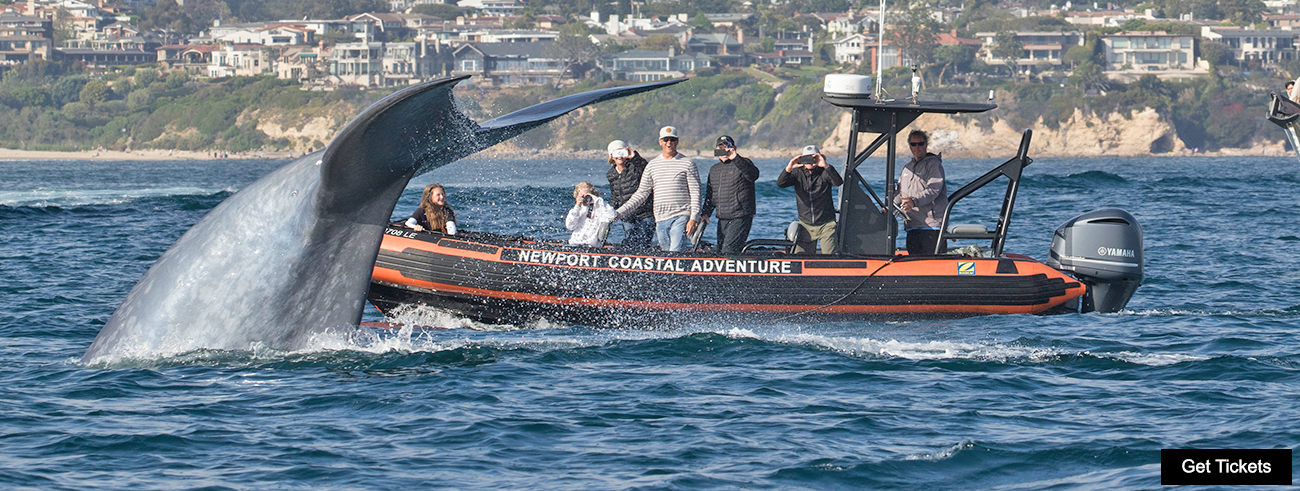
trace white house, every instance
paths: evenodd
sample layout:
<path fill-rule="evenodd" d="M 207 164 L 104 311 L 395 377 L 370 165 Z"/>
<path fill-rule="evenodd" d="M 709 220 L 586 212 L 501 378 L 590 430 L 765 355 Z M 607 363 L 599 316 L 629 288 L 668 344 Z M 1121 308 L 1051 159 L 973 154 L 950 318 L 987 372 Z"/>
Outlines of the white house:
<path fill-rule="evenodd" d="M 829 44 L 835 49 L 835 62 L 842 63 L 861 64 L 868 49 L 868 44 L 874 45 L 876 41 L 863 34 L 858 33 L 832 40 Z"/>
<path fill-rule="evenodd" d="M 224 45 L 219 50 L 211 52 L 211 60 L 207 68 L 208 76 L 213 78 L 233 76 L 253 76 L 274 71 L 265 46 L 253 44 Z"/>
<path fill-rule="evenodd" d="M 1202 38 L 1225 43 L 1233 49 L 1234 59 L 1240 61 L 1258 60 L 1268 63 L 1296 59 L 1296 47 L 1294 40 L 1297 32 L 1287 29 L 1246 29 L 1238 27 L 1220 27 L 1202 26 Z"/>

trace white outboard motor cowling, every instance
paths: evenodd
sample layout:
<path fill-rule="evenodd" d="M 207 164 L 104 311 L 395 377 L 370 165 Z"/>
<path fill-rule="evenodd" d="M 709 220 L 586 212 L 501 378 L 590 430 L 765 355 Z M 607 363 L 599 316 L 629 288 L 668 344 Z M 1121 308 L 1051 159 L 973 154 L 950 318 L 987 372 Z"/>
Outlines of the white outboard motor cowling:
<path fill-rule="evenodd" d="M 1143 277 L 1143 243 L 1141 227 L 1132 215 L 1120 209 L 1109 208 L 1086 213 L 1068 221 L 1054 232 L 1047 266 L 1069 273 L 1087 286 L 1087 292 L 1082 298 L 1080 312 L 1116 312 L 1123 309 L 1140 284 Z"/>

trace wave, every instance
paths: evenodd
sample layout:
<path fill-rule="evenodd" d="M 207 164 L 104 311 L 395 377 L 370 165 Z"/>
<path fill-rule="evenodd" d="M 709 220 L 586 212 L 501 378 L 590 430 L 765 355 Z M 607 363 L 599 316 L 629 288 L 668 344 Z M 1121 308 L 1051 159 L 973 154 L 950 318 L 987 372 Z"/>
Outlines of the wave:
<path fill-rule="evenodd" d="M 722 355 L 733 349 L 737 356 L 789 356 L 792 349 L 807 353 L 831 351 L 848 359 L 875 361 L 940 362 L 968 362 L 997 365 L 1077 364 L 1118 366 L 1129 365 L 1156 367 L 1209 360 L 1216 357 L 1198 353 L 1146 351 L 1126 347 L 1104 352 L 1036 345 L 1029 341 L 989 342 L 954 340 L 910 340 L 883 338 L 868 331 L 859 336 L 842 334 L 842 326 L 817 327 L 765 326 L 669 326 L 647 330 L 602 329 L 568 326 L 539 319 L 523 325 L 497 325 L 480 323 L 431 307 L 407 307 L 395 313 L 391 323 L 370 323 L 354 331 L 328 331 L 316 335 L 302 351 L 280 351 L 256 344 L 245 350 L 161 350 L 154 352 L 131 352 L 94 361 L 92 368 L 136 368 L 155 369 L 178 366 L 249 366 L 291 368 L 310 366 L 357 369 L 417 367 L 491 362 L 510 353 L 545 354 L 595 348 L 614 358 L 670 357 L 707 350 Z"/>
<path fill-rule="evenodd" d="M 126 204 L 163 198 L 212 197 L 225 198 L 236 191 L 232 188 L 217 190 L 209 190 L 193 187 L 170 187 L 123 190 L 117 189 L 63 189 L 8 191 L 0 191 L 0 206 L 36 208 L 64 208 L 85 206 Z"/>
<path fill-rule="evenodd" d="M 1093 188 L 1099 186 L 1129 185 L 1129 180 L 1117 174 L 1096 170 L 1069 174 L 1065 176 L 1045 175 L 1033 175 L 1025 177 L 1025 187 L 1047 189 L 1070 188 Z"/>

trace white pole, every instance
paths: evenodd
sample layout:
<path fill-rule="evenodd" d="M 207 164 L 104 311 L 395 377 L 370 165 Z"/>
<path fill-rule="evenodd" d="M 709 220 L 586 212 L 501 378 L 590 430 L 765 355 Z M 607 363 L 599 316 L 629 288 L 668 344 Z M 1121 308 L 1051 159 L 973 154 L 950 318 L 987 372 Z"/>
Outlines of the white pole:
<path fill-rule="evenodd" d="M 875 98 L 879 101 L 881 97 L 883 88 L 883 30 L 885 10 L 885 0 L 880 0 L 880 6 L 878 26 L 877 72 Z"/>

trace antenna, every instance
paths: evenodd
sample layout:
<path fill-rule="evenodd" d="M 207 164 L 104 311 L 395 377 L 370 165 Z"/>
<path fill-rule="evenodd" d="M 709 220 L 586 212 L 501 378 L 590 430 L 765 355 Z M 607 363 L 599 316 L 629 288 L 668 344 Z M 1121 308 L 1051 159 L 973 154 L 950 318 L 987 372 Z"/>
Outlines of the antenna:
<path fill-rule="evenodd" d="M 911 83 L 911 95 L 912 103 L 915 104 L 921 87 L 921 78 L 918 74 L 919 64 L 913 64 L 911 68 L 912 72 Z"/>
<path fill-rule="evenodd" d="M 883 30 L 885 10 L 885 0 L 880 0 L 880 4 L 878 27 L 877 71 L 875 99 L 880 102 L 882 96 L 884 79 L 883 78 Z"/>

